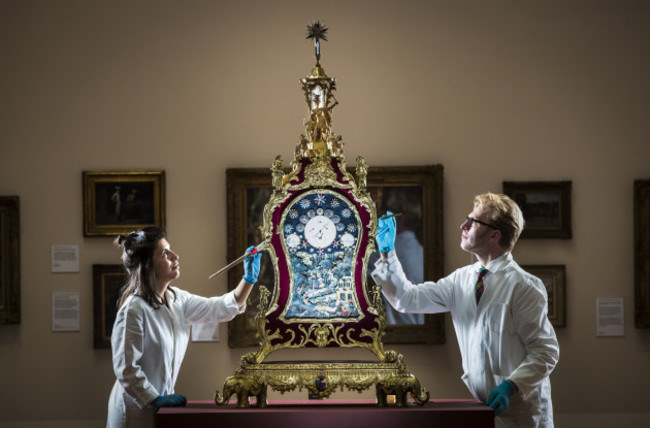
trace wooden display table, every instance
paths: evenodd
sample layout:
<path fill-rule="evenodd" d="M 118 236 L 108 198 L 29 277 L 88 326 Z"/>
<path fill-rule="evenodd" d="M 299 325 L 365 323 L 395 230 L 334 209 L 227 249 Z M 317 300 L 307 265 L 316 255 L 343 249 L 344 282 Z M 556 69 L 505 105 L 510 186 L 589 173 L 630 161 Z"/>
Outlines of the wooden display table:
<path fill-rule="evenodd" d="M 261 409 L 257 408 L 237 409 L 234 403 L 217 407 L 213 401 L 190 401 L 186 407 L 172 408 L 161 408 L 156 416 L 156 428 L 196 427 L 235 427 L 284 428 L 300 426 L 307 426 L 311 428 L 333 428 L 424 427 L 428 426 L 451 427 L 494 427 L 494 413 L 492 409 L 475 400 L 457 399 L 441 399 L 431 400 L 422 406 L 413 405 L 407 408 L 391 407 L 377 407 L 374 400 L 366 399 L 342 400 L 269 400 L 268 407 Z"/>

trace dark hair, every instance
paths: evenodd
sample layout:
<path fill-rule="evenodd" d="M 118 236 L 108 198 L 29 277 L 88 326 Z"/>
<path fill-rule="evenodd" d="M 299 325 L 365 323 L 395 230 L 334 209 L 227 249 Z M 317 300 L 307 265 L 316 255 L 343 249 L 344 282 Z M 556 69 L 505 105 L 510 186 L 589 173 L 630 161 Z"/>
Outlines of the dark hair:
<path fill-rule="evenodd" d="M 131 294 L 139 296 L 156 309 L 158 309 L 164 303 L 156 293 L 155 274 L 153 267 L 153 260 L 154 252 L 160 240 L 166 237 L 165 231 L 158 227 L 146 227 L 137 232 L 132 232 L 127 235 L 119 235 L 115 241 L 115 245 L 121 247 L 123 251 L 121 259 L 124 267 L 127 273 L 127 277 L 117 304 L 119 308 Z M 174 294 L 174 290 L 168 289 Z"/>

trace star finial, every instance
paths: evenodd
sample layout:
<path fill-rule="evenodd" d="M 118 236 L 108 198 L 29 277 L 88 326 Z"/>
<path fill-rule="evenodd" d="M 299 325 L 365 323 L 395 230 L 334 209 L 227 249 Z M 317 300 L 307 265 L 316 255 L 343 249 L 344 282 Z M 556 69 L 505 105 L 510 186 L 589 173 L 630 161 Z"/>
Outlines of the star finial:
<path fill-rule="evenodd" d="M 320 58 L 320 40 L 328 41 L 327 40 L 326 32 L 328 31 L 328 28 L 324 26 L 324 24 L 319 21 L 314 21 L 309 25 L 307 25 L 307 39 L 314 39 L 315 50 L 315 54 L 318 65 Z"/>

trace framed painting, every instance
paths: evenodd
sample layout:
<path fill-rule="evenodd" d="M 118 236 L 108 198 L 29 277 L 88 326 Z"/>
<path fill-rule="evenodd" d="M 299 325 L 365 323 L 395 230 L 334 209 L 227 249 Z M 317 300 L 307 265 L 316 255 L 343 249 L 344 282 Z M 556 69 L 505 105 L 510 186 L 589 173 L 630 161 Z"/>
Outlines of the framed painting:
<path fill-rule="evenodd" d="M 503 181 L 503 192 L 514 200 L 520 207 L 523 213 L 526 224 L 520 238 L 545 238 L 568 239 L 572 238 L 571 215 L 571 197 L 572 185 L 571 181 L 531 182 L 523 182 Z"/>
<path fill-rule="evenodd" d="M 398 223 L 396 245 L 401 254 L 409 254 L 402 260 L 409 277 L 412 281 L 435 280 L 443 276 L 444 255 L 442 223 L 442 191 L 443 169 L 441 165 L 393 167 L 368 167 L 367 188 L 371 194 L 379 215 L 388 210 L 402 214 L 396 218 Z M 272 176 L 270 170 L 265 168 L 233 168 L 226 170 L 228 223 L 227 258 L 231 261 L 242 255 L 248 246 L 257 244 L 263 240 L 260 228 L 263 221 L 263 211 L 272 193 Z M 393 310 L 389 303 L 385 301 L 388 323 L 383 343 L 444 344 L 444 314 L 402 314 Z M 259 292 L 256 286 L 250 295 L 246 312 L 228 323 L 228 345 L 234 348 L 258 345 L 255 318 L 259 301 Z M 258 283 L 272 287 L 275 283 L 273 266 L 267 254 L 263 253 Z M 239 266 L 228 271 L 229 289 L 234 289 L 243 275 L 243 268 Z M 368 272 L 373 269 L 377 254 L 369 259 Z M 373 284 L 371 277 L 367 275 L 368 284 Z"/>
<path fill-rule="evenodd" d="M 634 232 L 635 300 L 635 328 L 650 328 L 650 180 L 636 180 L 634 183 Z"/>
<path fill-rule="evenodd" d="M 146 226 L 154 226 L 165 227 L 165 172 L 160 169 L 150 171 L 83 171 L 84 236 L 114 236 L 128 233 Z"/>
<path fill-rule="evenodd" d="M 19 324 L 21 320 L 20 283 L 20 238 L 19 215 L 19 196 L 0 196 L 0 324 Z"/>
<path fill-rule="evenodd" d="M 566 326 L 565 316 L 566 314 L 566 304 L 565 300 L 566 292 L 566 270 L 565 265 L 522 265 L 521 267 L 526 271 L 540 278 L 544 284 L 548 295 L 548 318 L 552 325 L 557 328 Z"/>
<path fill-rule="evenodd" d="M 93 276 L 93 298 L 94 320 L 94 348 L 110 348 L 111 344 L 111 335 L 113 326 L 117 312 L 117 302 L 126 278 L 126 273 L 122 265 L 113 265 L 95 264 L 92 266 Z"/>

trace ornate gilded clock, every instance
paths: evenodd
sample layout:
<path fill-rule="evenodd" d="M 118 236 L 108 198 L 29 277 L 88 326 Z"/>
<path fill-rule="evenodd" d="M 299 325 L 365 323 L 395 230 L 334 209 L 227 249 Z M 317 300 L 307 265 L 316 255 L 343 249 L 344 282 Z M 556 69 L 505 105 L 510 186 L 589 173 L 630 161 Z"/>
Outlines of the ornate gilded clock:
<path fill-rule="evenodd" d="M 286 175 L 280 156 L 276 158 L 271 167 L 274 191 L 264 210 L 262 232 L 275 272 L 273 289 L 260 288 L 260 302 L 256 319 L 261 348 L 243 356 L 235 374 L 226 379 L 223 394 L 217 393 L 216 404 L 227 403 L 231 395 L 237 393 L 239 407 L 249 406 L 249 396 L 257 396 L 257 406 L 266 406 L 267 387 L 282 392 L 305 387 L 313 398 L 327 398 L 338 387 L 361 391 L 375 385 L 378 405 L 386 405 L 386 394 L 397 395 L 397 405 L 406 405 L 407 392 L 420 404 L 428 401 L 428 393 L 408 371 L 401 355 L 384 349 L 382 342 L 386 321 L 379 288 L 366 283 L 368 258 L 375 249 L 377 218 L 375 206 L 366 188 L 367 165 L 361 156 L 356 159 L 356 178 L 347 170 L 340 137 L 331 130 L 331 110 L 338 104 L 332 93 L 335 89 L 335 79 L 328 77 L 320 64 L 320 40 L 324 40 L 327 29 L 317 21 L 308 26 L 308 37 L 315 41 L 316 63 L 308 77 L 301 80 L 309 110 L 309 117 L 296 149 L 290 172 Z M 332 359 L 324 361 L 266 361 L 268 355 L 281 349 L 295 349 L 307 347 L 332 348 Z M 365 348 L 376 359 L 360 361 L 341 361 L 335 356 L 336 348 Z"/>

